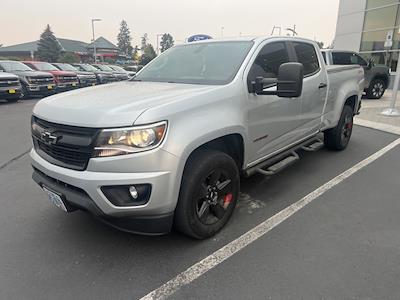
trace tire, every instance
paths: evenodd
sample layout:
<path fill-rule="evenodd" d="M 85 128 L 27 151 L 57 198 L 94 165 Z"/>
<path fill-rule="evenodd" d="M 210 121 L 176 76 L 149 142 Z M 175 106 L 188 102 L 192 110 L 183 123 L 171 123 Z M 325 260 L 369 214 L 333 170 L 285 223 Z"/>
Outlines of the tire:
<path fill-rule="evenodd" d="M 353 118 L 354 114 L 353 109 L 349 105 L 345 105 L 342 112 L 339 122 L 337 126 L 324 132 L 324 143 L 326 148 L 333 150 L 339 151 L 344 150 L 347 146 L 350 140 L 352 132 L 353 126 Z"/>
<path fill-rule="evenodd" d="M 384 81 L 380 79 L 376 79 L 372 80 L 366 94 L 369 99 L 378 99 L 382 98 L 383 94 L 384 94 L 386 89 L 386 85 Z"/>
<path fill-rule="evenodd" d="M 208 238 L 214 235 L 224 227 L 229 220 L 237 204 L 240 186 L 239 171 L 236 163 L 230 156 L 222 152 L 211 150 L 199 150 L 190 157 L 187 163 L 183 174 L 178 202 L 175 212 L 174 221 L 174 225 L 177 230 L 191 237 L 198 239 L 203 239 Z"/>

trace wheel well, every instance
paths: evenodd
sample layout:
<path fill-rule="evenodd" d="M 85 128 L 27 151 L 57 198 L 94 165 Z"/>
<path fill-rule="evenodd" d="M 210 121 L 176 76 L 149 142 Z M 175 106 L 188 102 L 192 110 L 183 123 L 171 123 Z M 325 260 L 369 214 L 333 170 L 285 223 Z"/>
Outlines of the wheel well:
<path fill-rule="evenodd" d="M 220 151 L 225 153 L 232 157 L 235 161 L 237 165 L 239 170 L 242 170 L 244 157 L 244 144 L 242 136 L 239 134 L 231 134 L 229 135 L 223 136 L 216 139 L 210 141 L 202 145 L 197 148 L 190 154 L 189 159 L 196 152 L 205 149 Z"/>
<path fill-rule="evenodd" d="M 355 95 L 350 97 L 345 101 L 345 105 L 346 105 L 350 106 L 353 110 L 354 112 L 356 109 L 356 107 L 355 107 L 358 97 Z"/>
<path fill-rule="evenodd" d="M 375 76 L 371 82 L 374 80 L 382 80 L 384 83 L 386 88 L 388 87 L 389 83 L 389 78 L 386 76 L 380 75 L 376 75 L 378 76 Z"/>

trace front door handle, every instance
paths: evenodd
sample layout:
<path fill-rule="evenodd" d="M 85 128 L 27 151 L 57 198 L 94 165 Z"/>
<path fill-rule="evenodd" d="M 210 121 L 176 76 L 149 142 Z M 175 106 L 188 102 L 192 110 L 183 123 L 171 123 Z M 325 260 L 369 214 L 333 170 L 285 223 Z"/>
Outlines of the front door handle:
<path fill-rule="evenodd" d="M 320 83 L 319 87 L 317 88 L 322 89 L 327 87 L 327 84 L 325 83 Z"/>

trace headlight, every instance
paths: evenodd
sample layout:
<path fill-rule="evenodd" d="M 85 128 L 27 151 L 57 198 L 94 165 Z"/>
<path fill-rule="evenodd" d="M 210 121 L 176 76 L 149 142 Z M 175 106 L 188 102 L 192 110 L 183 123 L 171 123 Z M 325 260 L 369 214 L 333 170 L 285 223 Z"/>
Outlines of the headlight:
<path fill-rule="evenodd" d="M 162 142 L 165 136 L 167 128 L 167 122 L 165 121 L 143 126 L 136 126 L 128 128 L 108 129 L 102 130 L 98 137 L 94 151 L 93 157 L 105 157 L 123 155 L 145 151 L 153 149 L 159 146 Z"/>

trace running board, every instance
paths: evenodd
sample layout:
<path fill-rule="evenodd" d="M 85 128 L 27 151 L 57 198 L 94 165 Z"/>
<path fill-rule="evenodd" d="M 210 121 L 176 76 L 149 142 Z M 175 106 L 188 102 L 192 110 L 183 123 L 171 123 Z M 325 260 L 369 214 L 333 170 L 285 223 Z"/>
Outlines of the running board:
<path fill-rule="evenodd" d="M 319 139 L 317 139 L 311 144 L 302 146 L 301 149 L 305 151 L 311 152 L 315 152 L 319 150 L 324 147 L 324 142 Z"/>
<path fill-rule="evenodd" d="M 299 155 L 295 152 L 294 151 L 290 153 L 290 155 L 274 164 L 270 166 L 266 169 L 258 168 L 257 171 L 259 173 L 266 176 L 271 176 L 278 173 L 298 160 L 299 160 Z"/>

